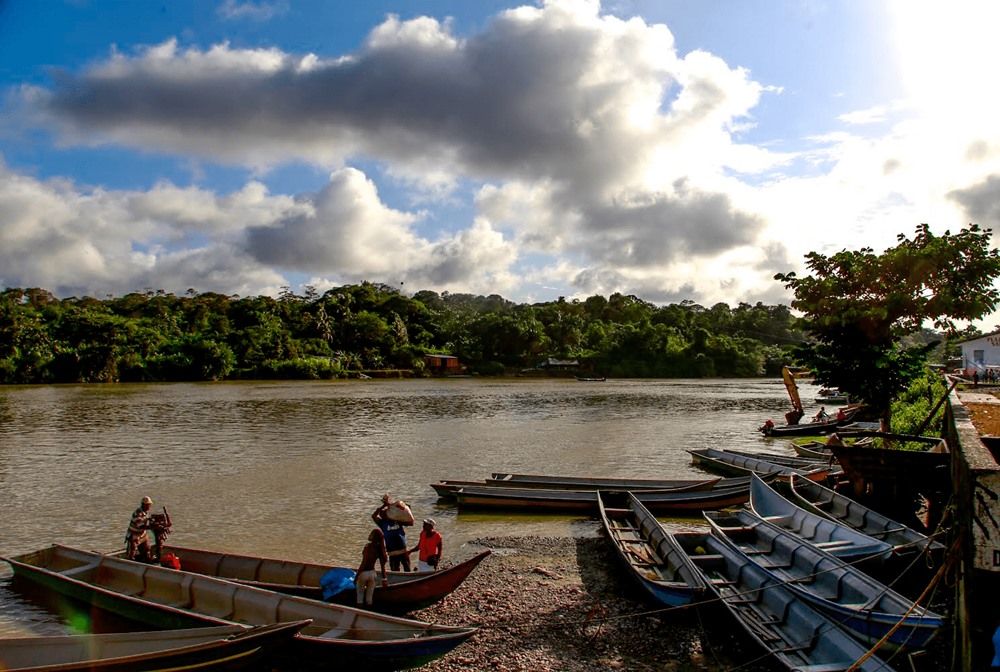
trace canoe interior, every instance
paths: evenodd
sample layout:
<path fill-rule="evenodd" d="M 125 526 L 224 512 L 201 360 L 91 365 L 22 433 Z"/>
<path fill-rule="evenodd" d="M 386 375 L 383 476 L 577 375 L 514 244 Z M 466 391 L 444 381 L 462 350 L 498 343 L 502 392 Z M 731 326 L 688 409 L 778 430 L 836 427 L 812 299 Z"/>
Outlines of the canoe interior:
<path fill-rule="evenodd" d="M 854 500 L 821 485 L 796 477 L 791 480 L 791 491 L 805 506 L 810 507 L 821 515 L 843 523 L 863 533 L 891 544 L 896 552 L 903 553 L 918 552 L 929 546 L 932 551 L 939 552 L 944 550 L 944 546 L 938 542 L 931 540 L 924 534 L 862 505 Z"/>
<path fill-rule="evenodd" d="M 140 601 L 150 602 L 170 610 L 181 610 L 203 623 L 259 625 L 308 619 L 314 621 L 301 631 L 299 637 L 359 641 L 391 641 L 416 637 L 421 638 L 472 631 L 470 629 L 424 623 L 277 593 L 206 576 L 138 563 L 62 546 L 56 545 L 39 551 L 9 559 L 16 573 L 38 568 L 59 574 L 91 588 Z"/>
<path fill-rule="evenodd" d="M 772 575 L 746 560 L 720 540 L 706 533 L 692 533 L 673 534 L 712 590 L 751 637 L 774 656 L 786 669 L 840 671 L 846 670 L 866 653 L 867 649 L 799 598 Z M 893 669 L 873 655 L 856 669 L 864 672 Z"/>
<path fill-rule="evenodd" d="M 245 631 L 246 627 L 234 625 L 175 630 L 87 635 L 83 634 L 45 637 L 28 637 L 0 639 L 0 669 L 6 670 L 51 665 L 63 665 L 83 661 L 126 657 L 158 652 L 183 647 L 190 647 L 214 642 Z"/>
<path fill-rule="evenodd" d="M 660 601 L 670 605 L 687 604 L 706 588 L 704 582 L 688 560 L 684 552 L 664 529 L 649 510 L 631 493 L 602 493 L 600 497 L 602 523 L 619 556 L 638 580 Z"/>
<path fill-rule="evenodd" d="M 859 559 L 868 558 L 883 560 L 892 554 L 892 545 L 884 541 L 871 537 L 841 523 L 815 514 L 795 505 L 762 481 L 756 479 L 751 486 L 750 510 L 757 516 L 838 557 Z"/>
<path fill-rule="evenodd" d="M 712 527 L 712 533 L 734 547 L 747 561 L 769 572 L 841 626 L 850 629 L 853 636 L 868 644 L 874 644 L 899 621 L 909 614 L 889 641 L 890 646 L 909 642 L 915 648 L 923 648 L 943 622 L 942 617 L 919 606 L 862 571 L 803 541 L 778 527 L 761 521 L 748 510 L 729 513 L 706 513 L 705 517 Z"/>

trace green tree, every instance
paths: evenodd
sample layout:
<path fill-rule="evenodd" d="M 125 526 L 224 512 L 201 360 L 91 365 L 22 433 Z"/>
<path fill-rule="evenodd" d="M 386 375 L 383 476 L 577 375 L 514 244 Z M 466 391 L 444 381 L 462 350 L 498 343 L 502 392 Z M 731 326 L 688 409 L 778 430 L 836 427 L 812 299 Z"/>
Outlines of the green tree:
<path fill-rule="evenodd" d="M 1000 296 L 993 283 L 1000 274 L 1000 254 L 990 247 L 991 230 L 972 225 L 956 234 L 934 235 L 927 224 L 919 225 L 912 240 L 900 233 L 897 245 L 877 255 L 868 247 L 855 251 L 842 251 L 828 257 L 813 251 L 805 257 L 812 275 L 799 278 L 794 272 L 774 276 L 796 295 L 792 307 L 804 313 L 803 326 L 811 339 L 796 350 L 800 360 L 812 369 L 819 384 L 837 387 L 870 405 L 878 414 L 886 431 L 891 427 L 891 402 L 922 372 L 931 344 L 906 345 L 906 337 L 919 331 L 926 321 L 947 332 L 955 330 L 955 320 L 976 320 L 993 311 Z"/>

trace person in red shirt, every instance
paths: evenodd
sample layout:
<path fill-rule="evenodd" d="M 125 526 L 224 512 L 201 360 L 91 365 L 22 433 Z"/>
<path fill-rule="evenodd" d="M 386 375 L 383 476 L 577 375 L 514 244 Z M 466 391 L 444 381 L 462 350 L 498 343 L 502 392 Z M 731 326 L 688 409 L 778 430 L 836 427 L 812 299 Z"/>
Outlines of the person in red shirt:
<path fill-rule="evenodd" d="M 409 554 L 419 550 L 417 571 L 435 571 L 438 567 L 443 549 L 443 537 L 435 528 L 436 524 L 432 518 L 424 519 L 422 528 L 417 545 L 410 549 Z"/>

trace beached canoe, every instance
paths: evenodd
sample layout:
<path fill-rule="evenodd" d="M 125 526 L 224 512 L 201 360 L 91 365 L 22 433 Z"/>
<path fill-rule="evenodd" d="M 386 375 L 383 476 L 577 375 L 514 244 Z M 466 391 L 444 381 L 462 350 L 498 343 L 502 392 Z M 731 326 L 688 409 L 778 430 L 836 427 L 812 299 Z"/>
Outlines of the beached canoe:
<path fill-rule="evenodd" d="M 804 443 L 798 443 L 792 440 L 791 446 L 797 455 L 802 457 L 811 458 L 819 460 L 834 460 L 835 456 L 829 446 L 824 443 L 816 441 L 811 441 Z"/>
<path fill-rule="evenodd" d="M 865 656 L 867 649 L 823 614 L 812 607 L 770 573 L 750 562 L 727 543 L 706 533 L 678 533 L 673 535 L 705 580 L 709 587 L 744 630 L 786 670 L 836 672 L 854 669 L 863 672 L 892 672 L 892 668 L 876 656 L 871 656 L 854 668 L 854 664 Z"/>
<path fill-rule="evenodd" d="M 537 512 L 579 512 L 596 515 L 598 511 L 597 491 L 548 490 L 537 488 L 512 488 L 481 486 L 466 486 L 453 493 L 458 507 L 471 508 L 532 511 Z M 688 492 L 656 491 L 635 491 L 636 497 L 650 510 L 677 514 L 692 513 L 740 505 L 749 500 L 749 486 Z"/>
<path fill-rule="evenodd" d="M 650 481 L 646 482 L 663 484 L 658 487 L 640 485 L 633 488 L 634 483 L 626 479 L 591 479 L 590 483 L 581 481 L 574 483 L 562 482 L 548 483 L 528 481 L 509 481 L 497 479 L 484 479 L 483 481 L 449 480 L 432 483 L 431 486 L 442 499 L 454 498 L 454 492 L 463 487 L 509 487 L 551 490 L 576 490 L 593 492 L 600 489 L 627 490 L 649 490 L 679 492 L 686 492 L 712 490 L 722 479 L 717 477 L 708 479 L 665 481 Z"/>
<path fill-rule="evenodd" d="M 330 570 L 353 569 L 328 565 L 219 552 L 191 547 L 165 546 L 162 551 L 172 553 L 180 559 L 182 570 L 239 582 L 248 585 L 319 600 L 323 599 L 322 578 Z M 372 610 L 389 613 L 403 613 L 424 608 L 438 602 L 456 589 L 491 551 L 487 549 L 469 559 L 433 572 L 388 572 L 389 586 L 377 585 L 373 595 Z M 351 589 L 334 596 L 330 601 L 353 606 L 356 599 L 355 591 Z"/>
<path fill-rule="evenodd" d="M 784 583 L 812 606 L 846 629 L 863 644 L 873 645 L 899 624 L 886 642 L 890 647 L 925 648 L 945 622 L 943 617 L 919 606 L 863 572 L 781 528 L 763 520 L 746 510 L 732 512 L 708 512 L 704 514 L 712 528 L 712 532 L 740 553 L 746 561 L 762 568 Z"/>
<path fill-rule="evenodd" d="M 787 482 L 792 474 L 800 474 L 811 480 L 824 481 L 829 477 L 831 469 L 827 466 L 818 466 L 807 469 L 801 469 L 780 465 L 757 458 L 740 455 L 725 450 L 711 449 L 687 450 L 692 457 L 693 464 L 702 468 L 719 473 L 748 477 L 753 474 L 775 476 L 778 480 Z"/>
<path fill-rule="evenodd" d="M 244 669 L 252 664 L 263 665 L 275 647 L 288 644 L 293 635 L 311 622 L 306 620 L 247 628 L 237 625 L 159 631 L 8 638 L 0 638 L 0 670 L 7 672 L 169 672 L 194 671 L 202 672 Z"/>
<path fill-rule="evenodd" d="M 944 554 L 944 545 L 907 526 L 866 507 L 852 499 L 835 491 L 797 476 L 791 478 L 791 491 L 804 508 L 814 513 L 849 526 L 869 536 L 886 542 L 892 546 L 894 555 L 909 556 L 926 551 L 936 555 Z"/>
<path fill-rule="evenodd" d="M 701 597 L 706 589 L 704 581 L 691 565 L 682 549 L 663 528 L 652 513 L 631 492 L 609 492 L 601 491 L 598 498 L 600 517 L 605 531 L 617 555 L 640 586 L 658 603 L 668 606 L 686 605 Z"/>
<path fill-rule="evenodd" d="M 420 666 L 450 651 L 475 633 L 476 628 L 438 625 L 292 596 L 194 573 L 135 562 L 58 544 L 32 553 L 6 558 L 15 574 L 51 590 L 136 621 L 160 628 L 182 628 L 203 625 L 265 625 L 283 621 L 312 619 L 312 623 L 295 635 L 278 664 L 289 669 L 400 669 Z"/>
<path fill-rule="evenodd" d="M 874 538 L 844 524 L 810 512 L 794 504 L 761 480 L 757 479 L 751 483 L 750 509 L 754 514 L 782 528 L 803 540 L 841 559 L 860 560 L 866 559 L 882 561 L 892 555 L 892 545 L 882 540 Z"/>

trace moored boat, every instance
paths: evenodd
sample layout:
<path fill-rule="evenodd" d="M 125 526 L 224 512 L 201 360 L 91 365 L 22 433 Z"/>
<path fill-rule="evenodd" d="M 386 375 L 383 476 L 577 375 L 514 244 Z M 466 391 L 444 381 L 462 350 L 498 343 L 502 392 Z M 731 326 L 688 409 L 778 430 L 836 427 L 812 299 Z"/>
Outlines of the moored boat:
<path fill-rule="evenodd" d="M 805 541 L 839 558 L 859 560 L 865 559 L 884 560 L 892 554 L 892 545 L 882 540 L 874 538 L 839 522 L 810 512 L 797 506 L 758 478 L 751 482 L 750 508 L 753 514 L 783 529 Z"/>
<path fill-rule="evenodd" d="M 190 670 L 218 672 L 245 668 L 253 664 L 263 664 L 272 650 L 289 642 L 294 634 L 311 622 L 307 620 L 252 627 L 233 625 L 159 631 L 8 638 L 0 638 L 0 668 L 6 672 L 176 672 Z"/>
<path fill-rule="evenodd" d="M 812 480 L 823 481 L 829 477 L 831 468 L 824 466 L 815 466 L 809 469 L 802 469 L 780 465 L 758 458 L 741 455 L 727 451 L 710 448 L 706 449 L 688 450 L 694 464 L 703 468 L 719 473 L 750 477 L 754 474 L 761 475 L 771 475 L 782 481 L 787 481 L 792 474 L 800 474 Z"/>
<path fill-rule="evenodd" d="M 459 507 L 509 510 L 577 512 L 597 514 L 597 491 L 548 490 L 539 488 L 514 488 L 467 486 L 456 491 L 454 497 Z M 635 496 L 649 509 L 657 512 L 686 513 L 695 513 L 743 504 L 749 500 L 749 486 L 688 492 L 656 491 L 635 491 Z"/>
<path fill-rule="evenodd" d="M 877 512 L 844 495 L 816 483 L 793 476 L 790 483 L 791 492 L 806 509 L 814 513 L 849 526 L 873 538 L 882 540 L 891 545 L 895 555 L 911 555 L 926 551 L 939 556 L 945 549 L 944 545 L 909 527 Z"/>
<path fill-rule="evenodd" d="M 748 562 L 765 570 L 866 645 L 873 645 L 888 634 L 887 644 L 891 647 L 920 649 L 926 646 L 944 623 L 943 617 L 919 606 L 863 572 L 781 528 L 759 518 L 747 510 L 728 513 L 709 512 L 705 514 L 714 534 L 727 543 Z"/>
<path fill-rule="evenodd" d="M 4 558 L 11 566 L 15 574 L 51 590 L 136 621 L 160 628 L 180 628 L 204 625 L 265 625 L 282 621 L 312 619 L 312 623 L 295 635 L 278 665 L 303 669 L 326 669 L 350 667 L 369 669 L 400 669 L 420 666 L 450 651 L 475 633 L 476 628 L 438 625 L 292 596 L 199 574 L 140 563 L 55 544 L 35 552 Z"/>
<path fill-rule="evenodd" d="M 163 553 L 172 553 L 180 559 L 182 570 L 237 582 L 283 593 L 316 599 L 323 599 L 322 577 L 330 571 L 348 569 L 336 566 L 219 552 L 204 549 L 176 546 L 164 546 Z M 439 601 L 456 589 L 491 551 L 486 550 L 469 559 L 433 572 L 387 572 L 389 583 L 384 587 L 379 585 L 374 589 L 372 610 L 383 612 L 400 613 L 424 608 Z M 330 601 L 351 606 L 355 604 L 355 593 L 353 588 L 332 597 Z"/>
<path fill-rule="evenodd" d="M 769 572 L 750 562 L 727 543 L 706 533 L 682 533 L 673 535 L 706 581 L 709 587 L 749 636 L 768 652 L 787 670 L 841 672 L 851 669 L 861 672 L 892 671 L 891 667 L 876 656 L 867 657 L 867 649 L 820 612 L 813 608 Z"/>
<path fill-rule="evenodd" d="M 802 444 L 792 440 L 791 446 L 795 453 L 802 457 L 826 460 L 836 459 L 831 449 L 824 443 L 816 441 L 809 441 Z"/>
<path fill-rule="evenodd" d="M 630 492 L 602 492 L 598 496 L 599 513 L 604 529 L 620 560 L 624 563 L 630 574 L 651 597 L 663 605 L 672 606 L 687 605 L 702 595 L 706 589 L 704 581 L 688 560 L 686 555 L 673 538 L 667 533 L 648 509 Z"/>
<path fill-rule="evenodd" d="M 441 498 L 452 498 L 456 490 L 467 486 L 532 488 L 552 490 L 570 490 L 593 491 L 601 489 L 628 490 L 649 490 L 683 492 L 711 490 L 724 479 L 719 478 L 672 480 L 648 480 L 639 482 L 628 479 L 588 479 L 557 481 L 550 483 L 542 481 L 512 481 L 494 478 L 489 478 L 482 481 L 454 480 L 446 480 L 430 484 Z"/>

